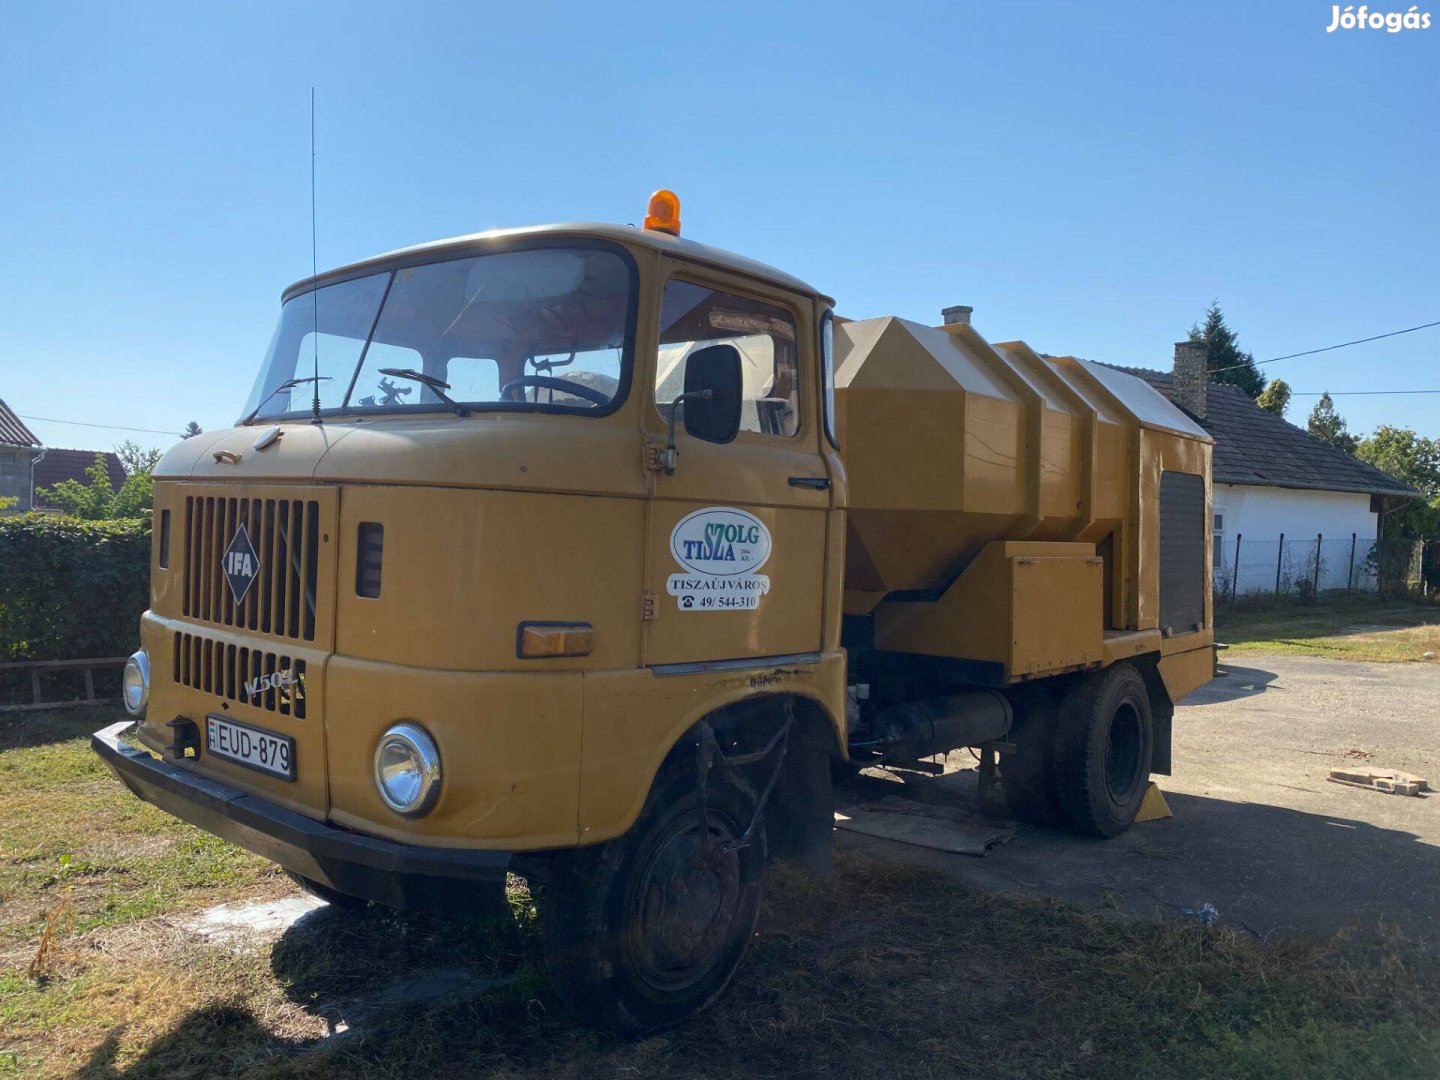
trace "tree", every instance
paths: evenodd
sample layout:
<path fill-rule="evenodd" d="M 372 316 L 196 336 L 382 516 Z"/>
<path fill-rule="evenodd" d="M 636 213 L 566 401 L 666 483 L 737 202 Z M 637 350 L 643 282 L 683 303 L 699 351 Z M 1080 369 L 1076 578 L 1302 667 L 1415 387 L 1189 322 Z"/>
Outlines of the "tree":
<path fill-rule="evenodd" d="M 1289 403 L 1291 395 L 1291 388 L 1283 379 L 1276 379 L 1271 381 L 1257 399 L 1257 404 L 1266 411 L 1283 418 Z"/>
<path fill-rule="evenodd" d="M 203 433 L 203 429 L 196 422 L 192 420 L 187 425 L 185 429 L 181 434 L 181 439 L 187 439 Z"/>
<path fill-rule="evenodd" d="M 1382 425 L 1370 436 L 1360 441 L 1355 450 L 1356 456 L 1420 491 L 1423 498 L 1412 500 L 1387 517 L 1384 528 L 1386 536 L 1392 539 L 1416 539 L 1440 535 L 1440 439 L 1426 438 L 1409 429 Z"/>
<path fill-rule="evenodd" d="M 1327 392 L 1322 394 L 1311 412 L 1307 421 L 1307 430 L 1314 437 L 1348 453 L 1355 454 L 1358 440 L 1348 432 L 1346 422 L 1335 410 L 1332 398 Z"/>
<path fill-rule="evenodd" d="M 58 507 L 66 515 L 89 520 L 99 520 L 111 517 L 111 509 L 115 500 L 115 493 L 111 485 L 104 455 L 97 454 L 93 463 L 85 470 L 90 483 L 83 484 L 73 479 L 64 480 L 48 489 L 42 488 L 35 490 L 36 499 L 48 502 Z"/>
<path fill-rule="evenodd" d="M 129 472 L 118 493 L 112 487 L 104 455 L 97 454 L 91 466 L 86 469 L 87 484 L 70 478 L 47 489 L 36 489 L 36 498 L 51 503 L 68 516 L 90 520 L 142 518 L 149 515 L 153 507 L 153 478 L 149 470 Z M 159 457 L 159 451 L 140 451 L 141 457 Z M 120 449 L 117 454 L 125 458 Z"/>
<path fill-rule="evenodd" d="M 143 448 L 130 439 L 115 447 L 115 453 L 120 460 L 128 478 L 143 474 L 149 475 L 162 456 L 162 451 L 152 448 Z"/>
<path fill-rule="evenodd" d="M 1227 325 L 1219 303 L 1215 299 L 1207 309 L 1203 323 L 1192 326 L 1189 337 L 1192 342 L 1203 342 L 1207 348 L 1207 371 L 1212 382 L 1234 385 L 1253 398 L 1257 398 L 1266 385 L 1250 353 L 1241 351 L 1238 346 L 1238 335 Z"/>

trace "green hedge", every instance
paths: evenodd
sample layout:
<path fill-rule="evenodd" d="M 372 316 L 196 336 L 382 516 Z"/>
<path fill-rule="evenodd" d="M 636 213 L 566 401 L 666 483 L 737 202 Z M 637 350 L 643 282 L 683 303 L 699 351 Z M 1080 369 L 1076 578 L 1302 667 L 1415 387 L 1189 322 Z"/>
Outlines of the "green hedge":
<path fill-rule="evenodd" d="M 34 514 L 0 518 L 0 660 L 78 659 L 129 655 L 138 645 L 139 619 L 149 602 L 150 519 L 94 521 Z"/>

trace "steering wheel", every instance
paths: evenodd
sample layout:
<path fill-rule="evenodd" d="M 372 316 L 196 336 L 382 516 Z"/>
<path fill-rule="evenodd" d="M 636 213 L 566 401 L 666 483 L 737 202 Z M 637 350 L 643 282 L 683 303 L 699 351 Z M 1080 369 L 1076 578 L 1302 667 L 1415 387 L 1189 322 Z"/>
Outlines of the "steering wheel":
<path fill-rule="evenodd" d="M 501 400 L 506 400 L 512 388 L 520 388 L 531 386 L 556 390 L 585 399 L 596 405 L 608 405 L 612 399 L 611 395 L 583 384 L 567 379 L 545 375 L 522 375 L 507 382 L 500 389 Z"/>

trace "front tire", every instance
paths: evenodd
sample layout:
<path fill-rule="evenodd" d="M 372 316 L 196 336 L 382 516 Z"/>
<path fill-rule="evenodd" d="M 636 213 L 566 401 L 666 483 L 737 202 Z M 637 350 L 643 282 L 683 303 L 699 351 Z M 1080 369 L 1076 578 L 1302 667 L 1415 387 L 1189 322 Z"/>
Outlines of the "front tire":
<path fill-rule="evenodd" d="M 339 910 L 358 910 L 367 907 L 369 901 L 340 892 L 334 888 L 285 868 L 284 872 L 294 883 L 311 896 L 324 902 Z"/>
<path fill-rule="evenodd" d="M 651 1032 L 682 1021 L 709 1006 L 725 989 L 743 957 L 758 918 L 766 857 L 763 821 L 757 824 L 749 845 L 732 852 L 708 851 L 702 841 L 694 768 L 672 767 L 663 770 L 638 821 L 624 836 L 605 844 L 558 855 L 537 898 L 547 970 L 554 989 L 582 1021 L 632 1035 Z M 718 766 L 708 775 L 707 802 L 711 838 L 717 846 L 741 836 L 755 814 L 756 796 L 743 781 Z"/>
<path fill-rule="evenodd" d="M 1120 663 L 1075 682 L 1061 708 L 1055 736 L 1055 791 L 1066 820 L 1076 832 L 1110 839 L 1126 831 L 1134 822 L 1148 786 L 1154 747 L 1152 712 L 1148 691 L 1140 673 L 1130 663 Z"/>

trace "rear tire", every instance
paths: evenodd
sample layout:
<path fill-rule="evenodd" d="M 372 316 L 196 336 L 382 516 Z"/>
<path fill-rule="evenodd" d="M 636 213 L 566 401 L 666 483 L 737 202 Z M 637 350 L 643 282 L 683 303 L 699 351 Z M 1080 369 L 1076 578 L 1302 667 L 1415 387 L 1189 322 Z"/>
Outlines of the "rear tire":
<path fill-rule="evenodd" d="M 369 901 L 340 892 L 332 887 L 313 880 L 287 869 L 283 872 L 297 885 L 308 894 L 338 909 L 347 910 L 357 910 L 365 908 Z"/>
<path fill-rule="evenodd" d="M 553 988 L 581 1020 L 592 1025 L 631 1034 L 651 1032 L 685 1020 L 710 1005 L 727 987 L 753 935 L 762 896 L 766 850 L 763 820 L 744 849 L 707 858 L 702 847 L 694 768 L 672 766 L 663 770 L 638 821 L 624 836 L 600 846 L 558 854 L 537 897 L 546 965 Z M 743 781 L 718 766 L 708 776 L 707 804 L 712 838 L 718 843 L 741 836 L 754 815 L 756 796 Z"/>
<path fill-rule="evenodd" d="M 1063 825 L 1064 818 L 1056 792 L 1054 773 L 1055 705 L 1053 694 L 1036 692 L 1014 699 L 1012 703 L 1014 716 L 1009 740 L 1017 749 L 1000 756 L 998 765 L 1001 788 L 1008 810 L 1015 819 L 1038 826 L 1051 827 Z"/>
<path fill-rule="evenodd" d="M 1073 685 L 1061 708 L 1055 732 L 1054 775 L 1059 804 L 1069 825 L 1078 833 L 1107 838 L 1123 834 L 1133 823 L 1148 787 L 1154 747 L 1154 735 L 1150 699 L 1143 677 L 1131 663 L 1118 663 L 1107 670 L 1084 677 Z"/>

